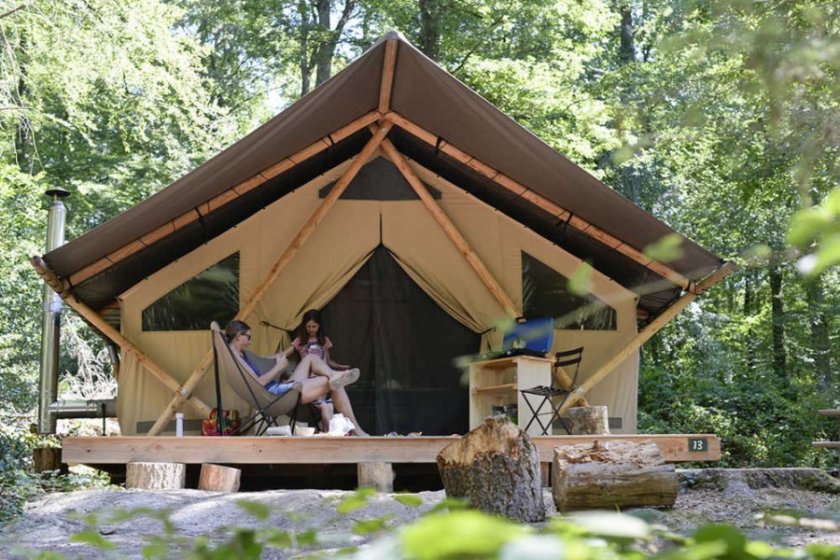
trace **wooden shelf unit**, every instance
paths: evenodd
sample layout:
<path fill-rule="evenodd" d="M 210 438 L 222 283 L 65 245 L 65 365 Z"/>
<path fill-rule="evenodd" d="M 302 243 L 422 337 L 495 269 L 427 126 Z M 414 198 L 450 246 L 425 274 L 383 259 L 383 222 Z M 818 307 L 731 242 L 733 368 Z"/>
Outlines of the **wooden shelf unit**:
<path fill-rule="evenodd" d="M 485 418 L 491 414 L 493 406 L 499 404 L 507 405 L 516 403 L 518 415 L 518 425 L 524 429 L 531 416 L 531 412 L 519 390 L 541 385 L 547 386 L 551 385 L 552 359 L 527 356 L 516 356 L 473 362 L 469 368 L 470 430 L 481 424 Z M 527 432 L 533 436 L 542 435 L 539 427 L 535 421 Z"/>

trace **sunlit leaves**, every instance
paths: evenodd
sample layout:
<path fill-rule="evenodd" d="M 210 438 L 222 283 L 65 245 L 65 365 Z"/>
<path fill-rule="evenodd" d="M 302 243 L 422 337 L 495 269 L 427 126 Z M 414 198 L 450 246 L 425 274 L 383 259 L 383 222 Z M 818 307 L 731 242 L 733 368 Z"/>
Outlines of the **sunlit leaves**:
<path fill-rule="evenodd" d="M 665 263 L 671 262 L 682 258 L 683 254 L 682 246 L 683 242 L 682 236 L 676 233 L 670 233 L 662 237 L 655 242 L 645 247 L 644 254 L 649 259 Z"/>
<path fill-rule="evenodd" d="M 529 532 L 528 528 L 500 518 L 491 517 L 476 511 L 467 510 L 454 512 L 446 515 L 440 514 L 423 518 L 403 530 L 401 534 L 402 545 L 407 554 L 419 560 L 441 558 L 472 557 L 493 557 L 505 542 Z"/>

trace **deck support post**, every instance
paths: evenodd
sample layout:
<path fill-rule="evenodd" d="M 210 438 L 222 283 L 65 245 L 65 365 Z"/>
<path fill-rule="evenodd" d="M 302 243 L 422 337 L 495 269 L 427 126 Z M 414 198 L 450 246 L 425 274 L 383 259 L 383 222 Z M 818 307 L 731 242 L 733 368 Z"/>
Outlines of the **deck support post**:
<path fill-rule="evenodd" d="M 357 475 L 359 487 L 374 487 L 378 492 L 393 493 L 394 472 L 392 463 L 378 462 L 357 463 Z"/>

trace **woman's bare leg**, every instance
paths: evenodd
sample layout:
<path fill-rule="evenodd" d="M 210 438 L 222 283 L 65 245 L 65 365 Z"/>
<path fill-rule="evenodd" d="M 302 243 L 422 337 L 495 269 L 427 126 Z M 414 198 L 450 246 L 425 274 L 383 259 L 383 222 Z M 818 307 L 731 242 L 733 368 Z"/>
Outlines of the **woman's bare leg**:
<path fill-rule="evenodd" d="M 330 393 L 329 383 L 328 378 L 320 376 L 316 377 L 307 378 L 301 381 L 301 404 L 308 404 L 325 396 Z"/>
<path fill-rule="evenodd" d="M 330 379 L 337 372 L 329 367 L 324 361 L 317 357 L 312 355 L 308 355 L 303 357 L 296 367 L 289 379 L 291 381 L 303 381 L 310 377 L 310 373 Z"/>
<path fill-rule="evenodd" d="M 354 435 L 361 436 L 369 436 L 361 427 L 353 412 L 352 405 L 344 387 L 340 387 L 331 391 L 331 395 L 333 400 L 335 410 L 345 416 L 354 424 L 355 428 L 352 432 Z"/>

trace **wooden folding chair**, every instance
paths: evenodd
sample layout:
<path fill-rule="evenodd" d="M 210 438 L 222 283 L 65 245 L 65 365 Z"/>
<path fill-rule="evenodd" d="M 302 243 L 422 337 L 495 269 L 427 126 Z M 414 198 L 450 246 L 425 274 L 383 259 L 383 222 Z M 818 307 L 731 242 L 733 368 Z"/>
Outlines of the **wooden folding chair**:
<path fill-rule="evenodd" d="M 573 349 L 556 353 L 553 368 L 552 386 L 539 386 L 520 390 L 524 400 L 533 415 L 525 428 L 526 433 L 535 420 L 540 427 L 543 435 L 549 435 L 555 420 L 560 419 L 559 410 L 577 386 L 577 379 L 583 352 L 583 346 Z M 540 417 L 541 411 L 547 402 L 552 412 L 550 420 L 547 424 L 543 423 Z M 574 373 L 570 381 L 565 369 L 569 366 L 574 366 Z M 529 398 L 542 398 L 535 409 Z M 561 421 L 561 424 L 566 432 L 570 433 L 565 423 Z M 554 400 L 559 397 L 563 397 L 556 401 Z"/>
<path fill-rule="evenodd" d="M 255 413 L 244 421 L 237 433 L 242 434 L 258 423 L 257 435 L 262 435 L 268 427 L 277 425 L 277 417 L 285 415 L 290 416 L 290 426 L 293 434 L 297 411 L 301 397 L 301 384 L 296 382 L 291 390 L 280 396 L 273 394 L 260 384 L 248 365 L 230 348 L 218 323 L 213 321 L 211 327 L 214 355 L 214 363 L 217 388 L 217 407 L 221 411 L 220 380 L 222 376 L 235 393 L 253 407 Z M 274 362 L 250 353 L 247 358 L 263 372 L 273 367 Z M 223 433 L 223 427 L 219 426 L 219 433 Z M 217 418 L 223 416 L 217 413 Z"/>

